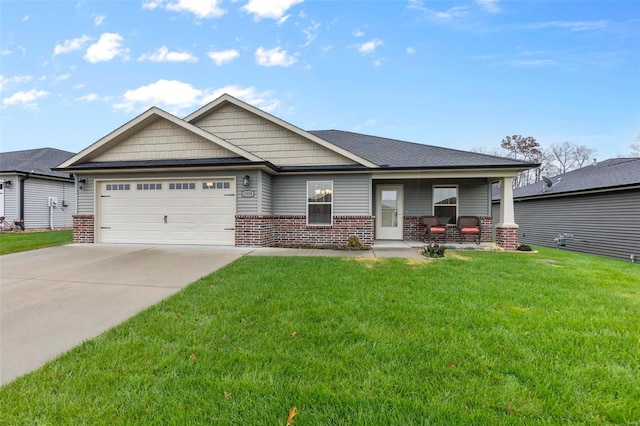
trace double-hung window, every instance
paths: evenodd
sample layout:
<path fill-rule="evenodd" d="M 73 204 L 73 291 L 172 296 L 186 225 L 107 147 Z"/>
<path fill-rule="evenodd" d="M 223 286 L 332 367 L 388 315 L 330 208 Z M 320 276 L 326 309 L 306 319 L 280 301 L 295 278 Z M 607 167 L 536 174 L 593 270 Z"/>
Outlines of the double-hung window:
<path fill-rule="evenodd" d="M 333 181 L 307 181 L 307 225 L 332 225 L 333 186 Z"/>
<path fill-rule="evenodd" d="M 434 186 L 433 191 L 433 214 L 438 217 L 441 223 L 446 224 L 455 224 L 457 220 L 458 194 L 458 188 L 454 185 L 450 185 L 446 186 Z"/>

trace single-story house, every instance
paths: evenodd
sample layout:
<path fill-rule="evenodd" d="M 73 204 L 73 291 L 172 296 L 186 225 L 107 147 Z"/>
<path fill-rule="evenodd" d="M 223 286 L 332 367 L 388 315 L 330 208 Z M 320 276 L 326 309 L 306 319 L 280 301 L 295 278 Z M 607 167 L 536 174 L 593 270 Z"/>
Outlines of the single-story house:
<path fill-rule="evenodd" d="M 198 244 L 254 246 L 294 243 L 319 244 L 344 244 L 350 235 L 356 235 L 367 245 L 377 240 L 421 240 L 420 216 L 435 214 L 454 224 L 458 215 L 474 215 L 484 218 L 483 241 L 491 241 L 493 229 L 491 214 L 491 182 L 502 181 L 510 189 L 512 178 L 519 172 L 537 166 L 528 162 L 336 130 L 306 131 L 226 94 L 181 119 L 154 106 L 102 138 L 60 165 L 56 170 L 74 174 L 78 187 L 78 210 L 74 220 L 74 242 L 110 243 Z M 506 214 L 496 228 L 499 244 L 515 249 L 517 226 L 512 217 L 511 190 L 506 190 L 502 205 Z"/>
<path fill-rule="evenodd" d="M 8 223 L 19 223 L 26 228 L 71 228 L 73 223 L 73 215 L 76 211 L 76 194 L 74 180 L 68 173 L 53 170 L 56 166 L 72 157 L 74 153 L 52 148 L 40 148 L 27 150 L 0 153 L 0 216 L 5 218 Z"/>
<path fill-rule="evenodd" d="M 627 260 L 640 261 L 640 158 L 612 158 L 549 179 L 514 190 L 515 218 L 519 225 L 518 236 L 521 242 L 551 247 L 560 247 L 570 250 Z M 494 202 L 494 218 L 499 219 L 499 194 L 496 192 Z M 565 234 L 565 239 L 558 238 L 561 234 Z"/>

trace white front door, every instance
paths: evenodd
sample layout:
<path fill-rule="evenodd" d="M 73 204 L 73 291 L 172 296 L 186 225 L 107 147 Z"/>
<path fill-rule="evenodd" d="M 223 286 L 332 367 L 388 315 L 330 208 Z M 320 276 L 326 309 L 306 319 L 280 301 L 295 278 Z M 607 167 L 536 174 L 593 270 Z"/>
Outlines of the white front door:
<path fill-rule="evenodd" d="M 377 185 L 376 194 L 376 239 L 391 240 L 403 240 L 403 185 Z"/>

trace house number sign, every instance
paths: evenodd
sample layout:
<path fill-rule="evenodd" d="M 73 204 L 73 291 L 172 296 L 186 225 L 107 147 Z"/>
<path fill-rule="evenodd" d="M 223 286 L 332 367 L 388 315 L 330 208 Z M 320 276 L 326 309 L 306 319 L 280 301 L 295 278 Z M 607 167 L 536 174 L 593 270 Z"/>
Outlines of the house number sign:
<path fill-rule="evenodd" d="M 255 197 L 256 193 L 255 191 L 251 190 L 245 190 L 241 192 L 241 197 L 246 198 L 250 198 Z"/>

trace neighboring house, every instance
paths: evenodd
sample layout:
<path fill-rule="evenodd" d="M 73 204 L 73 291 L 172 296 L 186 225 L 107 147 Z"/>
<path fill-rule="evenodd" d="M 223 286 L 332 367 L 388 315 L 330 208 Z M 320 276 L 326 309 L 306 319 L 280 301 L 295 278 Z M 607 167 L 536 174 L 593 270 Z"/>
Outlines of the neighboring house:
<path fill-rule="evenodd" d="M 566 249 L 627 260 L 634 256 L 635 261 L 640 261 L 640 158 L 614 158 L 551 178 L 549 184 L 540 182 L 514 190 L 515 210 L 515 217 L 519 226 L 519 238 L 521 242 L 551 247 L 558 247 L 555 239 L 559 234 L 573 234 L 573 237 L 565 237 Z M 494 218 L 499 218 L 498 207 L 499 197 L 496 193 L 494 200 Z"/>
<path fill-rule="evenodd" d="M 51 170 L 56 166 L 72 157 L 74 153 L 52 148 L 35 149 L 0 153 L 0 214 L 10 223 L 22 221 L 26 229 L 72 227 L 73 221 L 72 217 L 76 210 L 76 194 L 73 180 L 68 173 Z M 50 199 L 56 205 L 50 206 Z"/>
<path fill-rule="evenodd" d="M 74 174 L 82 188 L 78 190 L 78 213 L 74 219 L 74 238 L 75 242 L 198 244 L 253 246 L 293 243 L 318 244 L 344 244 L 350 235 L 356 235 L 365 243 L 372 243 L 374 239 L 417 240 L 423 236 L 418 224 L 421 215 L 437 214 L 454 223 L 458 214 L 483 216 L 486 224 L 484 240 L 491 241 L 491 181 L 505 181 L 510 189 L 512 179 L 518 172 L 537 166 L 527 162 L 335 130 L 305 131 L 229 95 L 224 95 L 182 119 L 154 107 L 113 131 L 59 166 L 58 170 Z M 517 241 L 513 219 L 508 218 L 496 228 L 503 245 L 514 249 Z M 507 190 L 504 205 L 507 213 L 512 212 L 511 192 Z"/>

